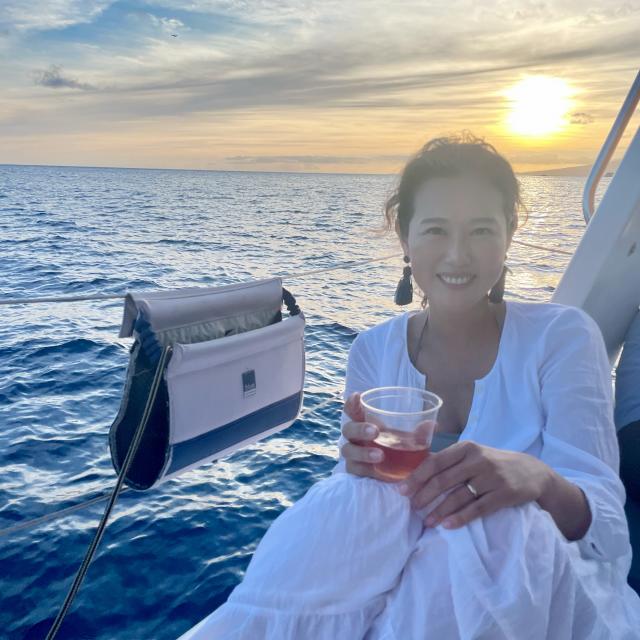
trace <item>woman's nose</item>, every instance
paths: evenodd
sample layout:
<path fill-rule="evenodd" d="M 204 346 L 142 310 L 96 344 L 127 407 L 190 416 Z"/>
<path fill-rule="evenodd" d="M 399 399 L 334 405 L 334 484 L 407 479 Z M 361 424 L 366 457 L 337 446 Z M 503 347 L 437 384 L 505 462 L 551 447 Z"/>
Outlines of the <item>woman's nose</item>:
<path fill-rule="evenodd" d="M 470 247 L 468 239 L 464 234 L 451 234 L 447 249 L 447 258 L 452 265 L 459 265 L 463 266 L 469 262 L 470 258 Z"/>

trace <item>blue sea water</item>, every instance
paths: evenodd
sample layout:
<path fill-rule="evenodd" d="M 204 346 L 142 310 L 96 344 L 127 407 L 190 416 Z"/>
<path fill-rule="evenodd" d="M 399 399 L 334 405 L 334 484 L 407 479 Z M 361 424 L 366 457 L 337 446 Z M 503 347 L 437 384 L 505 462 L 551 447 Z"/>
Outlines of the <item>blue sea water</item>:
<path fill-rule="evenodd" d="M 317 410 L 313 408 L 342 392 L 348 348 L 358 331 L 404 311 L 393 304 L 393 294 L 404 265 L 396 238 L 378 233 L 383 222 L 382 205 L 393 186 L 394 176 L 150 170 L 20 166 L 0 165 L 0 298 L 99 294 L 173 287 L 218 285 L 284 274 L 283 285 L 294 294 L 307 319 L 304 416 L 288 429 L 227 458 L 194 471 L 146 493 L 125 492 L 119 499 L 98 552 L 57 638 L 169 640 L 177 637 L 222 603 L 241 578 L 254 549 L 271 522 L 331 470 L 336 461 L 341 403 L 337 399 Z M 0 529 L 46 514 L 113 487 L 116 477 L 109 457 L 107 433 L 119 407 L 131 340 L 117 338 L 122 312 L 121 301 L 0 306 Z M 32 529 L 0 536 L 0 637 L 44 639 L 92 538 L 106 503 L 102 502 Z M 516 236 L 522 241 L 572 251 L 585 229 L 580 207 L 583 178 L 521 176 L 530 218 Z M 548 301 L 570 257 L 516 244 L 510 249 L 507 298 Z M 397 253 L 391 260 L 299 277 L 303 272 Z"/>

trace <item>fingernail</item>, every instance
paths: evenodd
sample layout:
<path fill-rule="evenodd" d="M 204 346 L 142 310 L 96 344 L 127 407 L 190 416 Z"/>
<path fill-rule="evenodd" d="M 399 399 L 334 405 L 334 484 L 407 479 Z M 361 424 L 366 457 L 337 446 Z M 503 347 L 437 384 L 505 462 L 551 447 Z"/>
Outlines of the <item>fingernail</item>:
<path fill-rule="evenodd" d="M 376 434 L 376 429 L 374 426 L 370 425 L 365 428 L 365 432 L 367 436 L 372 436 Z"/>
<path fill-rule="evenodd" d="M 437 518 L 435 516 L 431 515 L 426 518 L 425 523 L 426 526 L 430 527 L 434 526 L 437 522 Z"/>
<path fill-rule="evenodd" d="M 382 460 L 383 455 L 381 451 L 377 450 L 375 451 L 371 451 L 369 454 L 369 458 L 374 461 L 378 462 Z"/>
<path fill-rule="evenodd" d="M 405 495 L 408 493 L 408 485 L 405 483 L 403 483 L 399 485 L 398 490 L 400 494 Z"/>
<path fill-rule="evenodd" d="M 454 521 L 451 519 L 448 518 L 442 521 L 442 525 L 443 527 L 448 529 L 453 527 L 454 525 Z"/>

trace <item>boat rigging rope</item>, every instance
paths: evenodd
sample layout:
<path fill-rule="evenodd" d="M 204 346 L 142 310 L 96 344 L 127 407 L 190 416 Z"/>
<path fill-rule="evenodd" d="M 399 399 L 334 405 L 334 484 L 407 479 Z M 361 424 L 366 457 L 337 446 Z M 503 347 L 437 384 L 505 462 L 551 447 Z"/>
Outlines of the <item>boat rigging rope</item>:
<path fill-rule="evenodd" d="M 52 296 L 25 298 L 16 298 L 0 299 L 0 305 L 30 304 L 52 302 L 102 301 L 118 299 L 123 299 L 125 294 L 88 294 L 90 295 L 68 296 Z M 401 258 L 402 254 L 395 254 L 364 260 L 356 260 L 344 262 L 332 267 L 322 268 L 300 273 L 287 273 L 274 276 L 289 280 L 294 280 L 321 273 L 348 268 L 352 268 L 356 266 L 388 260 L 392 258 Z M 524 246 L 563 255 L 572 256 L 574 252 L 554 247 L 548 247 L 515 239 L 511 242 Z"/>
<path fill-rule="evenodd" d="M 142 417 L 134 435 L 116 483 L 98 528 L 62 606 L 59 611 L 53 624 L 47 635 L 46 640 L 54 639 L 71 604 L 87 572 L 91 562 L 104 533 L 108 519 L 114 506 L 126 475 L 140 444 L 144 430 L 148 421 L 156 394 L 159 387 L 167 360 L 172 348 L 166 345 L 163 350 L 154 375 L 146 405 Z"/>
<path fill-rule="evenodd" d="M 83 508 L 96 504 L 106 499 L 111 495 L 111 491 L 106 491 L 89 499 L 83 500 L 86 494 L 82 494 L 74 498 L 82 501 L 64 508 L 27 521 L 18 523 L 0 530 L 0 537 L 37 527 L 47 522 L 57 520 Z M 343 400 L 341 394 L 335 394 L 318 404 L 310 407 L 303 407 L 297 418 L 298 419 L 311 412 L 316 411 L 334 402 Z M 123 487 L 119 493 L 120 496 L 126 492 L 131 491 L 128 487 Z"/>

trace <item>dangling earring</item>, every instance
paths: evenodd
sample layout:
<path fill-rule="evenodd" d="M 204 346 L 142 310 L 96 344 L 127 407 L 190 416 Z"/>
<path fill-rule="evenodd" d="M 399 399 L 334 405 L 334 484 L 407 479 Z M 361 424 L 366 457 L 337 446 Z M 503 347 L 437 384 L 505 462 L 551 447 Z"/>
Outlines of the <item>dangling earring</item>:
<path fill-rule="evenodd" d="M 507 272 L 511 271 L 507 265 L 505 264 L 501 275 L 498 281 L 490 291 L 489 294 L 489 300 L 493 303 L 499 303 L 503 301 L 503 299 L 505 288 L 505 283 Z"/>
<path fill-rule="evenodd" d="M 397 286 L 395 294 L 395 303 L 399 305 L 406 305 L 412 302 L 413 298 L 413 289 L 411 281 L 411 273 L 412 275 L 411 267 L 408 265 L 403 268 L 403 275 Z M 409 256 L 405 255 L 403 259 L 407 263 L 411 262 Z"/>

